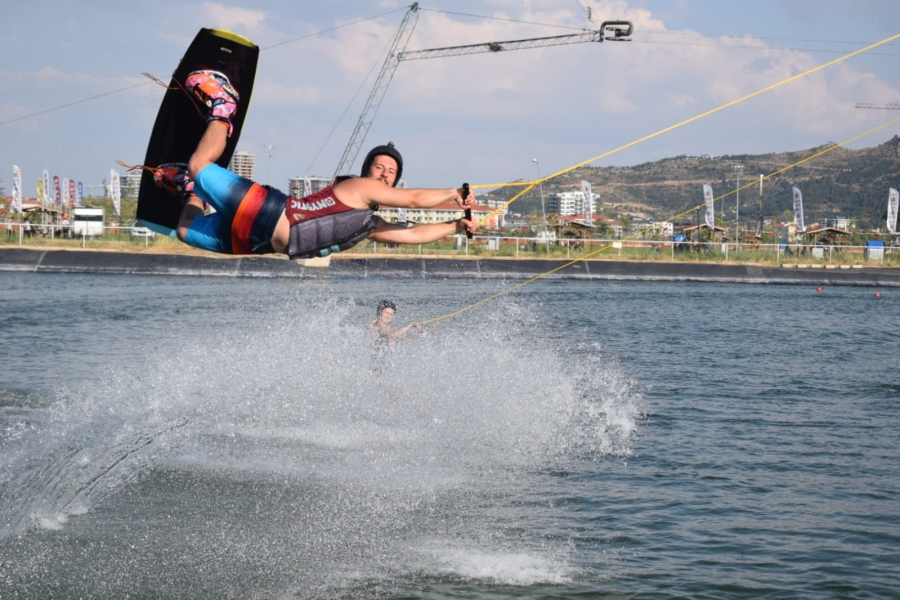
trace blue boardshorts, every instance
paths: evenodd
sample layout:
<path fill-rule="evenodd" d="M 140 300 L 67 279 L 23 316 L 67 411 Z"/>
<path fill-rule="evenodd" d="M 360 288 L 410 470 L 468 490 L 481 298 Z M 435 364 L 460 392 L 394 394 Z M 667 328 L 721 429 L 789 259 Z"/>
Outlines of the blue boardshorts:
<path fill-rule="evenodd" d="M 192 246 L 219 253 L 234 254 L 259 254 L 272 253 L 271 240 L 278 222 L 285 208 L 287 196 L 278 190 L 255 183 L 215 164 L 210 164 L 199 173 L 195 179 L 194 193 L 213 207 L 214 213 L 193 219 L 185 237 L 185 242 Z"/>

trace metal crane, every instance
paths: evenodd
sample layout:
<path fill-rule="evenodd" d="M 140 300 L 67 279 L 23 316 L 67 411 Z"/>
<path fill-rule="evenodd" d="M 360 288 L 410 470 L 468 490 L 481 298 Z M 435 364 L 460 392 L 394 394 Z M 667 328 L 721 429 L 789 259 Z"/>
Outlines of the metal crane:
<path fill-rule="evenodd" d="M 464 55 L 489 52 L 494 53 L 507 50 L 527 49 L 587 42 L 620 41 L 630 41 L 630 36 L 633 30 L 632 23 L 625 21 L 609 21 L 602 24 L 600 29 L 565 35 L 496 42 L 403 52 L 397 57 L 401 61 Z M 611 30 L 611 37 L 606 34 L 606 30 Z"/>
<path fill-rule="evenodd" d="M 349 141 L 339 162 L 335 175 L 346 174 L 352 166 L 369 130 L 389 84 L 399 63 L 399 54 L 405 49 L 418 18 L 418 1 L 411 5 L 393 39 L 387 57 Z"/>
<path fill-rule="evenodd" d="M 335 172 L 335 176 L 348 173 L 354 163 L 398 65 L 401 61 L 464 55 L 480 53 L 533 48 L 589 42 L 618 41 L 629 41 L 633 30 L 632 22 L 625 21 L 604 21 L 598 29 L 575 34 L 536 38 L 421 50 L 406 52 L 405 49 L 417 21 L 418 13 L 418 1 L 410 6 L 392 42 L 386 59 Z"/>

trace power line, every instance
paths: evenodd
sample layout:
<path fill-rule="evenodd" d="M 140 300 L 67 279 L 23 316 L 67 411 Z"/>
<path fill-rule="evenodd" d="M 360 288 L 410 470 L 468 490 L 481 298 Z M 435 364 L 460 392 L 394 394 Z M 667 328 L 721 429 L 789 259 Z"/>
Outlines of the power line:
<path fill-rule="evenodd" d="M 38 116 L 94 100 L 107 96 L 119 93 L 145 85 L 151 82 L 143 82 L 141 83 L 96 95 L 33 113 L 28 114 L 12 119 L 6 121 L 0 122 L 0 126 L 2 126 L 30 118 Z M 261 50 L 267 50 L 299 41 L 320 35 L 367 21 L 375 19 L 406 9 L 405 7 L 369 17 L 350 22 L 345 24 L 311 33 L 310 34 L 261 48 Z"/>
<path fill-rule="evenodd" d="M 440 10 L 436 9 L 431 9 L 420 7 L 419 10 L 452 15 L 469 17 L 487 20 L 493 20 L 514 23 L 540 26 L 545 27 L 551 27 L 570 30 L 585 31 L 584 27 L 575 27 L 556 24 L 543 23 L 498 17 Z"/>
<path fill-rule="evenodd" d="M 483 15 L 440 10 L 436 9 L 420 8 L 420 10 L 459 16 L 463 16 L 487 20 L 493 20 L 570 30 L 584 31 L 586 28 L 549 23 L 544 23 Z M 747 36 L 729 34 L 714 34 L 698 32 L 682 32 L 647 29 L 640 27 L 640 35 L 649 34 L 689 36 L 712 38 L 730 38 L 743 39 Z M 801 39 L 772 37 L 755 37 L 753 39 L 768 41 L 835 44 L 841 44 L 865 46 L 873 42 L 838 40 Z M 574 0 L 582 10 L 586 10 L 581 5 L 579 0 Z M 898 47 L 900 44 L 886 44 L 886 46 Z M 747 48 L 757 48 L 752 45 Z M 641 41 L 648 43 L 645 39 Z"/>
<path fill-rule="evenodd" d="M 146 85 L 154 82 L 146 81 L 130 86 L 107 92 L 52 108 L 33 113 L 2 122 L 0 122 L 0 126 L 6 125 L 12 123 L 32 117 L 37 116 L 90 101 Z"/>
<path fill-rule="evenodd" d="M 669 45 L 697 47 L 711 47 L 741 49 L 747 49 L 761 51 L 770 51 L 774 50 L 783 51 L 790 51 L 816 53 L 831 53 L 844 54 L 843 50 L 811 49 L 787 47 L 767 46 L 737 45 L 731 44 L 697 43 L 655 41 L 638 39 L 633 41 L 638 44 L 646 44 Z M 871 52 L 866 55 L 889 56 L 900 56 L 900 54 L 892 53 L 885 53 Z"/>
<path fill-rule="evenodd" d="M 301 37 L 295 38 L 264 47 L 261 47 L 261 50 L 267 50 L 292 43 L 303 40 L 347 27 L 378 18 L 407 9 L 407 7 L 404 7 L 397 9 L 369 17 L 364 18 L 341 25 L 311 33 Z"/>

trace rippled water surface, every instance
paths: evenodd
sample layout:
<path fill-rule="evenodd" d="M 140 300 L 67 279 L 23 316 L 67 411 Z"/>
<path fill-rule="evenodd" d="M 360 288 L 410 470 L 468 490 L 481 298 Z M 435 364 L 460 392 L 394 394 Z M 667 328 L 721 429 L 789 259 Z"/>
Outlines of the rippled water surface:
<path fill-rule="evenodd" d="M 892 290 L 658 283 L 539 282 L 474 308 L 381 355 L 372 350 L 367 332 L 378 299 L 395 299 L 399 324 L 442 316 L 511 286 L 503 281 L 332 280 L 315 282 L 216 278 L 0 274 L 0 598 L 819 598 L 900 598 L 900 499 L 898 292 Z"/>

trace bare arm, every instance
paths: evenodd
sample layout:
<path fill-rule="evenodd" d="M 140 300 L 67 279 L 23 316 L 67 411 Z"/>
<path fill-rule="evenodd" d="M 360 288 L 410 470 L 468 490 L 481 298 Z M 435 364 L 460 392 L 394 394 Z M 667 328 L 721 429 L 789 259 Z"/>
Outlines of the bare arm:
<path fill-rule="evenodd" d="M 178 239 L 184 242 L 188 231 L 194 218 L 204 216 L 205 212 L 204 208 L 203 201 L 195 195 L 191 195 L 186 202 L 182 211 L 178 225 L 176 230 Z"/>
<path fill-rule="evenodd" d="M 422 188 L 408 189 L 399 189 L 390 187 L 377 180 L 366 178 L 354 178 L 343 181 L 334 187 L 335 195 L 345 204 L 354 208 L 363 209 L 372 207 L 376 205 L 392 207 L 421 208 L 429 208 L 447 202 L 455 202 L 461 207 L 470 207 L 474 202 L 474 195 L 470 193 L 467 198 L 463 198 L 461 189 L 426 189 Z"/>
<path fill-rule="evenodd" d="M 424 224 L 409 228 L 404 225 L 390 224 L 380 218 L 378 224 L 368 239 L 383 243 L 408 244 L 422 244 L 432 242 L 456 233 L 461 233 L 467 230 L 475 232 L 476 228 L 476 222 L 463 219 L 443 223 L 431 224 Z"/>

